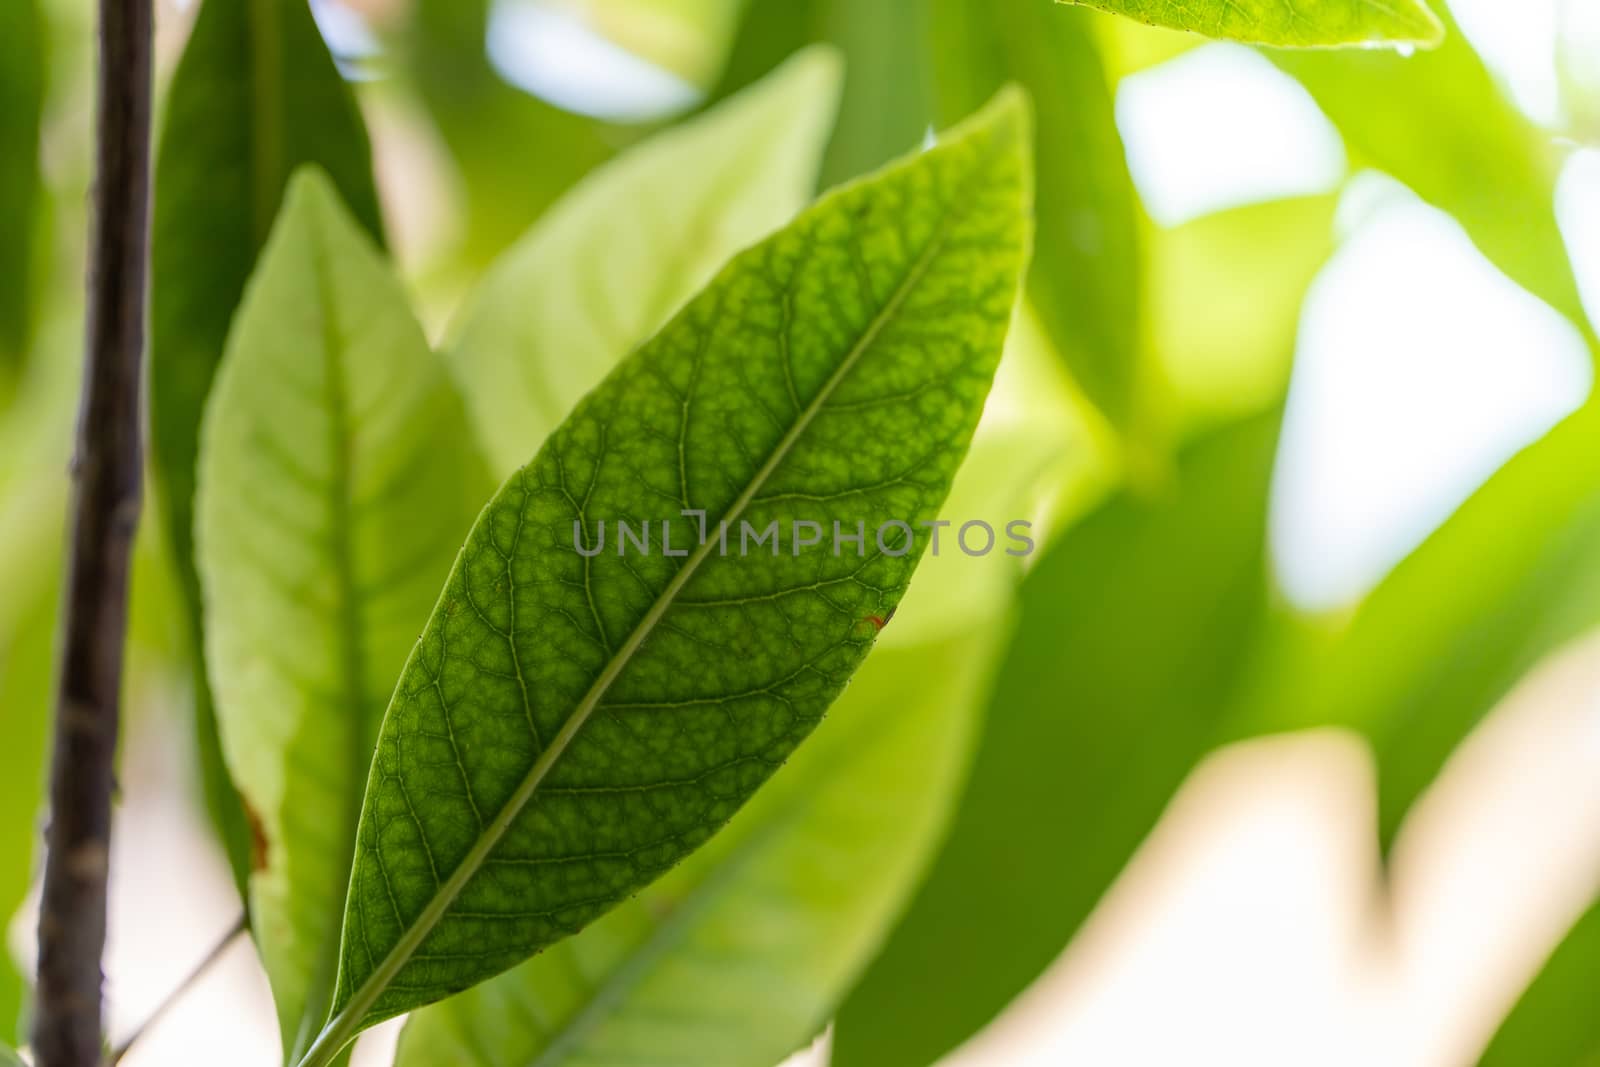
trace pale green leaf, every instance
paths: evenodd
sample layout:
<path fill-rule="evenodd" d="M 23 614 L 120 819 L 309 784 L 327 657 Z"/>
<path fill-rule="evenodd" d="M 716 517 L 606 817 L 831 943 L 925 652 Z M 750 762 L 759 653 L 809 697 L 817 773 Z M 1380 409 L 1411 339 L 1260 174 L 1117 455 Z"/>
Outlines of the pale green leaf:
<path fill-rule="evenodd" d="M 819 1032 L 848 984 L 874 951 L 927 860 L 962 774 L 990 655 L 1005 627 L 997 624 L 978 636 L 877 651 L 811 738 L 715 839 L 667 876 L 584 931 L 501 977 L 411 1016 L 400 1043 L 397 1067 L 500 1067 L 509 1063 L 564 1067 L 648 1063 L 655 1067 L 770 1067 Z"/>
<path fill-rule="evenodd" d="M 442 362 L 430 351 L 389 268 L 318 171 L 297 176 L 243 301 L 206 415 L 197 504 L 198 560 L 205 594 L 207 654 L 228 767 L 256 819 L 260 854 L 249 881 L 253 928 L 272 984 L 286 1049 L 325 1017 L 334 977 L 339 924 L 355 829 L 375 736 L 395 678 L 416 639 L 489 482 Z"/>
<path fill-rule="evenodd" d="M 583 182 L 495 264 L 466 309 L 446 353 L 455 368 L 494 470 L 503 477 L 523 464 L 574 406 L 620 358 L 643 342 L 735 252 L 777 228 L 810 199 L 818 160 L 835 102 L 840 74 L 838 60 L 826 50 L 804 53 L 761 85 L 625 153 Z"/>
<path fill-rule="evenodd" d="M 236 308 L 294 168 L 308 162 L 325 168 L 359 219 L 374 236 L 382 231 L 365 130 L 353 99 L 323 43 L 305 0 L 204 0 L 169 87 L 156 162 L 152 223 L 149 392 L 151 469 L 159 507 L 187 606 L 195 660 L 195 711 L 207 799 L 241 884 L 248 865 L 249 833 L 217 752 L 211 697 L 200 663 L 200 593 L 193 560 L 193 500 L 201 416 Z"/>
<path fill-rule="evenodd" d="M 902 921 L 839 1013 L 834 1036 L 834 1067 L 921 1067 L 934 1062 L 983 1027 L 1061 953 L 1157 819 L 1190 768 L 1212 745 L 1245 674 L 1267 602 L 1265 553 L 1266 507 L 1281 407 L 1201 438 L 1178 458 L 1174 483 L 1156 493 L 1120 492 L 1066 533 L 1030 570 L 1022 586 L 1016 635 L 999 668 L 968 785 L 955 810 L 948 839 Z"/>
<path fill-rule="evenodd" d="M 0 1067 L 26 1067 L 25 1063 L 15 1051 L 8 1046 L 0 1043 Z"/>
<path fill-rule="evenodd" d="M 795 553 L 794 520 L 873 532 L 892 519 L 915 525 L 935 517 L 974 430 L 1001 350 L 1023 261 L 1029 188 L 1026 105 L 1013 91 L 937 147 L 827 197 L 778 234 L 741 254 L 649 343 L 617 367 L 490 502 L 474 528 L 399 684 L 377 745 L 351 882 L 335 1013 L 304 1064 L 324 1065 L 360 1028 L 472 986 L 584 927 L 708 840 L 815 725 L 853 672 L 903 593 L 926 538 L 910 547 L 892 526 L 882 547 L 824 544 Z M 574 546 L 577 527 L 591 546 L 600 524 L 649 522 L 676 549 L 584 556 Z M 783 536 L 785 553 L 718 551 L 721 524 Z M 710 536 L 699 541 L 689 509 L 704 511 Z"/>
<path fill-rule="evenodd" d="M 1060 0 L 1068 4 L 1079 3 L 1164 28 L 1195 32 L 1210 37 L 1291 48 L 1321 48 L 1389 44 L 1431 47 L 1443 40 L 1444 28 L 1424 0 L 1206 0 Z"/>

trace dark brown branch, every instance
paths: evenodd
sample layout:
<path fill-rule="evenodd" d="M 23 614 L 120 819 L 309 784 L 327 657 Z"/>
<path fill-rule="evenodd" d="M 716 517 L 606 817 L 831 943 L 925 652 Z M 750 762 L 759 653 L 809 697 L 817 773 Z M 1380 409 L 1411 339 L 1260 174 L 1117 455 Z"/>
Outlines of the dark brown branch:
<path fill-rule="evenodd" d="M 130 550 L 141 502 L 140 371 L 144 334 L 149 190 L 152 0 L 100 0 L 97 103 L 97 155 L 88 261 L 85 368 L 73 471 L 73 490 L 49 799 L 50 818 L 39 924 L 38 983 L 34 1008 L 33 1047 L 38 1067 L 93 1067 L 101 1058 L 101 959 L 104 943 L 114 755 L 117 738 Z"/>

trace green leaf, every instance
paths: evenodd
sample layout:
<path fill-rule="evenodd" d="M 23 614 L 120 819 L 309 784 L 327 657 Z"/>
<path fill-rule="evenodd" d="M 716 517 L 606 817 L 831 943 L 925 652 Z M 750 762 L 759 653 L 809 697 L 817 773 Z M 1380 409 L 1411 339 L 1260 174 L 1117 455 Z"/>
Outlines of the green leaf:
<path fill-rule="evenodd" d="M 1479 1067 L 1575 1067 L 1600 1062 L 1600 1015 L 1594 1011 L 1594 991 L 1600 984 L 1600 903 L 1595 904 L 1580 918 L 1500 1027 L 1479 1063 Z"/>
<path fill-rule="evenodd" d="M 10 0 L 0 7 L 0 279 L 0 375 L 9 376 L 21 362 L 32 337 L 37 218 L 43 204 L 39 158 L 39 139 L 45 84 L 45 26 L 36 0 Z"/>
<path fill-rule="evenodd" d="M 1177 483 L 1162 494 L 1122 493 L 1064 535 L 1024 579 L 1016 637 L 1001 667 L 965 796 L 958 801 L 948 840 L 905 917 L 838 1015 L 833 1050 L 834 1067 L 921 1067 L 938 1059 L 989 1021 L 1061 952 L 1150 829 L 1195 761 L 1213 744 L 1216 730 L 1241 681 L 1268 601 L 1264 549 L 1267 498 L 1281 408 L 1204 437 L 1178 458 Z"/>
<path fill-rule="evenodd" d="M 325 167 L 370 234 L 382 232 L 366 134 L 352 97 L 325 48 L 305 0 L 205 0 L 172 79 L 157 158 L 152 227 L 149 398 L 152 472 L 169 542 L 189 610 L 192 645 L 201 644 L 200 596 L 193 558 L 193 503 L 199 424 L 235 310 L 271 226 L 291 171 L 305 162 Z M 206 793 L 241 885 L 248 869 L 249 832 L 218 756 L 210 692 L 196 651 L 194 697 Z"/>
<path fill-rule="evenodd" d="M 1195 32 L 1205 36 L 1289 48 L 1322 48 L 1386 44 L 1434 47 L 1445 37 L 1440 20 L 1423 0 L 1294 0 L 1293 4 L 1277 0 L 1059 0 L 1069 4 L 1083 4 L 1159 27 Z"/>
<path fill-rule="evenodd" d="M 498 261 L 482 282 L 446 351 L 461 383 L 495 473 L 504 476 L 523 464 L 574 406 L 620 358 L 650 337 L 731 255 L 781 225 L 809 200 L 817 164 L 837 95 L 840 69 L 832 52 L 817 49 L 798 57 L 760 86 L 625 153 L 581 184 Z"/>
<path fill-rule="evenodd" d="M 741 534 L 800 519 L 873 533 L 886 521 L 932 521 L 970 439 L 1003 343 L 1023 259 L 1029 182 L 1025 102 L 1011 91 L 940 146 L 826 198 L 774 237 L 741 254 L 653 340 L 616 368 L 484 509 L 400 681 L 378 742 L 351 883 L 335 1012 L 305 1064 L 321 1066 L 362 1027 L 470 987 L 585 926 L 709 839 L 816 723 L 852 673 L 904 591 L 917 557 L 891 527 L 883 550 L 793 551 L 718 552 L 719 521 Z M 623 520 L 669 529 L 673 553 L 579 555 L 573 534 Z M 696 543 L 697 524 L 679 510 L 703 510 L 710 537 Z"/>
<path fill-rule="evenodd" d="M 710 98 L 716 101 L 762 77 L 793 53 L 811 43 L 830 43 L 844 54 L 846 75 L 839 118 L 822 165 L 822 184 L 830 186 L 865 173 L 919 144 L 934 121 L 922 4 L 865 3 L 854 0 L 750 0 L 731 49 L 728 66 Z"/>
<path fill-rule="evenodd" d="M 1084 393 L 1119 431 L 1134 435 L 1146 412 L 1139 396 L 1144 348 L 1140 334 L 1142 264 L 1138 206 L 1114 115 L 1111 94 L 1089 22 L 1081 13 L 1055 10 L 1054 0 L 931 0 L 932 41 L 942 118 L 965 114 L 1010 79 L 1027 89 L 1038 113 L 1037 181 L 1047 194 L 1037 204 L 1037 239 L 1028 281 L 1029 295 L 1048 336 Z"/>
<path fill-rule="evenodd" d="M 1462 32 L 1452 24 L 1442 48 L 1410 57 L 1382 51 L 1269 53 L 1269 58 L 1302 83 L 1344 136 L 1355 164 L 1379 168 L 1401 181 L 1426 201 L 1454 216 L 1483 253 L 1511 278 L 1575 322 L 1600 358 L 1600 343 L 1587 319 L 1554 211 L 1554 191 L 1563 153 L 1550 135 L 1527 120 L 1501 90 Z"/>
<path fill-rule="evenodd" d="M 0 1067 L 26 1067 L 26 1065 L 14 1050 L 4 1044 L 0 1044 Z"/>
<path fill-rule="evenodd" d="M 1310 676 L 1293 679 L 1275 701 L 1276 719 L 1255 724 L 1262 729 L 1338 723 L 1361 731 L 1371 740 L 1378 764 L 1380 838 L 1390 845 L 1408 808 L 1440 771 L 1451 752 L 1532 666 L 1558 646 L 1600 624 L 1600 412 L 1587 406 L 1508 462 L 1371 593 Z"/>
<path fill-rule="evenodd" d="M 556 1065 L 649 1063 L 654 1067 L 770 1067 L 819 1032 L 906 898 L 935 845 L 965 766 L 986 668 L 1004 625 L 983 634 L 920 646 L 881 649 L 870 658 L 814 735 L 715 839 L 668 875 L 576 937 L 562 942 L 507 974 L 413 1015 L 402 1036 L 396 1067 L 501 1067 L 507 1063 Z"/>
<path fill-rule="evenodd" d="M 206 415 L 197 506 L 198 557 L 205 595 L 207 654 L 229 770 L 260 825 L 262 855 L 249 883 L 253 927 L 274 992 L 287 1052 L 326 1016 L 337 962 L 337 939 L 357 819 L 375 738 L 390 692 L 490 482 L 474 449 L 462 404 L 414 320 L 397 280 L 319 171 L 296 176 L 239 313 Z"/>

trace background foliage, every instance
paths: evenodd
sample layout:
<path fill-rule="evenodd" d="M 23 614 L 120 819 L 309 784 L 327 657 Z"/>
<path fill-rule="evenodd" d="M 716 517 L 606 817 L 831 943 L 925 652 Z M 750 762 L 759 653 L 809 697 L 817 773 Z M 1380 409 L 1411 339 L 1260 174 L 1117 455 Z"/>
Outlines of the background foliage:
<path fill-rule="evenodd" d="M 1279 533 L 1298 422 L 1318 400 L 1307 368 L 1317 304 L 1386 196 L 1448 215 L 1463 258 L 1542 321 L 1585 383 L 1600 347 L 1592 312 L 1600 233 L 1561 205 L 1600 202 L 1594 149 L 1599 53 L 1583 0 L 1552 6 L 1550 107 L 1529 105 L 1477 4 L 1282 4 L 890 0 L 406 0 L 208 0 L 162 8 L 162 106 L 154 215 L 149 392 L 152 489 L 135 571 L 128 755 L 183 737 L 182 805 L 207 814 L 206 848 L 227 859 L 275 997 L 283 1053 L 303 1052 L 328 1012 L 355 824 L 382 709 L 466 531 L 494 484 L 530 459 L 588 391 L 746 247 L 789 222 L 817 193 L 904 156 L 1014 82 L 1032 99 L 1036 201 L 1031 261 L 993 393 L 944 515 L 1034 519 L 1040 550 L 1031 560 L 928 559 L 900 612 L 822 728 L 711 844 L 576 937 L 408 1020 L 396 1063 L 776 1063 L 830 1025 L 834 1063 L 918 1067 L 960 1048 L 1029 990 L 1082 933 L 1196 767 L 1220 747 L 1328 726 L 1362 739 L 1376 773 L 1374 910 L 1398 907 L 1407 828 L 1490 714 L 1557 654 L 1572 654 L 1600 623 L 1600 435 L 1590 400 L 1569 395 L 1521 431 L 1491 412 L 1483 468 L 1423 493 L 1439 505 L 1367 583 L 1324 605 L 1296 595 Z M 77 341 L 88 138 L 89 9 L 77 0 L 10 0 L 0 11 L 0 911 L 28 922 Z M 1301 105 L 1343 160 L 1309 187 L 1235 195 L 1177 217 L 1164 208 L 1133 103 L 1140 88 L 1220 56 Z M 1507 1064 L 1578 1064 L 1600 1054 L 1587 998 L 1600 978 L 1594 879 L 1586 874 L 1519 965 L 1508 967 L 1502 1001 L 1466 1027 L 1457 1056 Z M 0 966 L 0 1045 L 24 1034 L 26 952 Z M 1453 394 L 1442 379 L 1399 447 L 1428 452 Z M 333 435 L 359 464 L 311 470 L 295 449 Z M 1398 294 L 1407 314 L 1444 337 L 1417 283 Z M 354 391 L 357 422 L 319 387 L 337 379 Z M 408 470 L 403 494 L 349 476 Z M 361 551 L 341 564 L 325 533 L 342 528 Z M 1372 404 L 1401 393 L 1394 376 L 1364 383 Z M 1542 359 L 1532 338 L 1504 366 Z"/>

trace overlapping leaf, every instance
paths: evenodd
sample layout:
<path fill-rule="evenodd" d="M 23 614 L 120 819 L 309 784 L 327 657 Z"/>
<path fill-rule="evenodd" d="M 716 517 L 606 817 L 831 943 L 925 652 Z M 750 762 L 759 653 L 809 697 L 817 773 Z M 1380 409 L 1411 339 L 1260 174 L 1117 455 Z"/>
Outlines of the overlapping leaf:
<path fill-rule="evenodd" d="M 1205 437 L 1179 459 L 1177 484 L 1163 497 L 1120 494 L 1063 536 L 1024 579 L 1016 637 L 1001 667 L 967 790 L 958 803 L 948 840 L 906 915 L 837 1017 L 833 1054 L 836 1067 L 916 1067 L 933 1062 L 974 1033 L 1035 979 L 1065 946 L 1159 816 L 1194 762 L 1212 745 L 1245 671 L 1268 604 L 1264 552 L 1267 492 L 1280 419 L 1276 409 Z"/>
<path fill-rule="evenodd" d="M 476 984 L 585 926 L 709 839 L 817 723 L 902 595 L 919 553 L 891 528 L 884 545 L 825 544 L 796 552 L 795 519 L 873 534 L 890 519 L 915 525 L 935 517 L 975 426 L 1002 344 L 1023 260 L 1029 183 L 1025 105 L 1010 92 L 938 147 L 825 199 L 780 233 L 740 255 L 652 341 L 619 366 L 491 501 L 472 532 L 394 695 L 374 758 L 351 883 L 334 1015 L 304 1064 L 323 1065 L 362 1027 Z M 718 550 L 721 521 L 738 535 L 775 526 L 786 552 Z M 615 553 L 618 520 L 652 524 L 656 552 Z M 593 545 L 602 520 L 612 523 L 612 550 L 586 557 L 575 542 Z M 706 539 L 695 522 L 684 510 L 704 511 Z"/>
<path fill-rule="evenodd" d="M 1424 0 L 1271 0 L 1063 0 L 1098 8 L 1156 26 L 1199 33 L 1207 36 L 1283 47 L 1318 48 L 1387 44 L 1436 45 L 1442 39 L 1443 27 Z"/>
<path fill-rule="evenodd" d="M 846 73 L 841 112 L 823 162 L 822 184 L 832 185 L 867 172 L 917 145 L 934 122 L 928 52 L 924 45 L 926 15 L 922 4 L 864 3 L 853 0 L 750 0 L 730 51 L 729 63 L 711 97 L 717 100 L 765 75 L 797 50 L 814 43 L 827 43 L 839 49 L 845 58 Z"/>
<path fill-rule="evenodd" d="M 207 412 L 197 502 L 198 549 L 207 621 L 207 652 L 228 768 L 257 820 L 256 869 L 249 880 L 253 927 L 274 991 L 286 1052 L 323 1022 L 331 995 L 340 920 L 358 814 L 373 746 L 392 684 L 428 615 L 456 551 L 491 483 L 475 450 L 462 403 L 410 314 L 402 289 L 319 171 L 296 177 L 240 310 Z"/>
<path fill-rule="evenodd" d="M 722 105 L 625 153 L 581 184 L 499 260 L 480 285 L 447 348 L 494 470 L 502 477 L 523 464 L 578 401 L 621 357 L 644 341 L 735 252 L 780 226 L 809 200 L 839 81 L 838 60 L 828 51 L 816 50 L 797 57 L 771 78 Z"/>
<path fill-rule="evenodd" d="M 1503 92 L 1453 21 L 1442 47 L 1411 56 L 1376 50 L 1331 53 L 1271 52 L 1268 57 L 1303 84 L 1342 133 L 1356 162 L 1379 168 L 1404 183 L 1426 201 L 1454 216 L 1485 255 L 1513 279 L 1578 324 L 1599 358 L 1600 345 L 1586 316 L 1555 214 L 1553 194 L 1562 156 L 1552 137 L 1525 118 Z"/>
<path fill-rule="evenodd" d="M 500 1067 L 508 1063 L 542 1063 L 549 1067 L 649 1062 L 654 1067 L 770 1067 L 819 1032 L 845 989 L 876 948 L 928 858 L 960 784 L 989 661 L 1006 627 L 997 624 L 986 631 L 927 645 L 878 649 L 815 734 L 713 841 L 660 881 L 583 932 L 482 986 L 413 1015 L 401 1039 L 397 1067 Z"/>
<path fill-rule="evenodd" d="M 934 0 L 931 6 L 932 41 L 940 115 L 946 119 L 969 112 L 1009 79 L 1027 88 L 1038 112 L 1037 178 L 1049 195 L 1039 197 L 1036 248 L 1029 276 L 1029 294 L 1050 339 L 1086 395 L 1119 431 L 1132 435 L 1149 428 L 1138 424 L 1150 414 L 1138 394 L 1146 374 L 1140 324 L 1142 277 L 1138 205 L 1115 121 L 1109 87 L 1088 20 L 1079 12 L 1058 10 L 1052 0 Z"/>
<path fill-rule="evenodd" d="M 149 398 L 151 459 L 158 500 L 189 612 L 194 646 L 200 646 L 199 588 L 193 562 L 192 526 L 198 427 L 231 320 L 293 170 L 304 162 L 322 165 L 370 234 L 379 235 L 381 227 L 365 131 L 353 100 L 325 48 L 305 0 L 244 3 L 234 0 L 205 0 L 168 91 L 156 167 L 152 230 Z M 197 665 L 195 699 L 207 799 L 222 828 L 236 875 L 242 883 L 248 862 L 249 834 L 217 753 L 209 690 Z"/>

